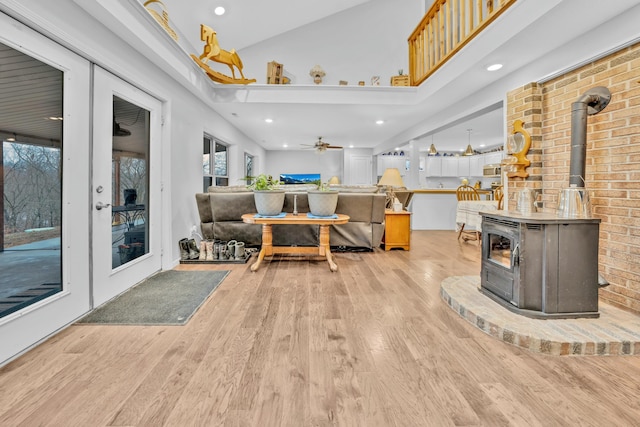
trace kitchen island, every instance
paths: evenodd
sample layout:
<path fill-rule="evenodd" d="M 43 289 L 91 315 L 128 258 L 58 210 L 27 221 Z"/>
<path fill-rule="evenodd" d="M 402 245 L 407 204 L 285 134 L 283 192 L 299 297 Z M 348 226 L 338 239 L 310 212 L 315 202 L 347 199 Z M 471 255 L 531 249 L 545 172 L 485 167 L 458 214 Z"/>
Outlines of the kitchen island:
<path fill-rule="evenodd" d="M 456 230 L 456 209 L 457 203 L 456 188 L 437 188 L 432 189 L 423 189 L 413 190 L 414 193 L 410 208 L 412 213 L 411 230 Z M 492 190 L 480 189 L 478 192 L 482 198 L 491 198 Z"/>

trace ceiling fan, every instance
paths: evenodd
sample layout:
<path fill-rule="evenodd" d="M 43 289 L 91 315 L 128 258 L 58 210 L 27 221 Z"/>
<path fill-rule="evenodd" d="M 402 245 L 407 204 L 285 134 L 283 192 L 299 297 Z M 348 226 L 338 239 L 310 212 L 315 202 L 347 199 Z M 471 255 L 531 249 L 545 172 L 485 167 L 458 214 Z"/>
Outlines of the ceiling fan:
<path fill-rule="evenodd" d="M 315 149 L 317 153 L 322 153 L 326 151 L 328 149 L 340 149 L 344 148 L 342 146 L 338 146 L 332 145 L 326 142 L 322 141 L 322 137 L 318 137 L 318 141 L 314 144 L 313 145 L 309 144 L 300 144 L 307 148 L 308 149 Z"/>

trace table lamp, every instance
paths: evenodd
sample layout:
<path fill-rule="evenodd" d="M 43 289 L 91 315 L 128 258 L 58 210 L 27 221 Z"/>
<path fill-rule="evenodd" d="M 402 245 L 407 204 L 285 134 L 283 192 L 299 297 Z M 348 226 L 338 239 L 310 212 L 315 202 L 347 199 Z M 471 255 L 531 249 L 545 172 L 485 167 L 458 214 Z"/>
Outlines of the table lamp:
<path fill-rule="evenodd" d="M 394 189 L 400 187 L 404 188 L 405 186 L 399 171 L 397 168 L 387 168 L 378 182 L 378 186 L 384 187 L 387 195 L 387 207 L 391 207 L 393 204 L 398 203 L 401 207 L 400 203 L 395 196 Z"/>

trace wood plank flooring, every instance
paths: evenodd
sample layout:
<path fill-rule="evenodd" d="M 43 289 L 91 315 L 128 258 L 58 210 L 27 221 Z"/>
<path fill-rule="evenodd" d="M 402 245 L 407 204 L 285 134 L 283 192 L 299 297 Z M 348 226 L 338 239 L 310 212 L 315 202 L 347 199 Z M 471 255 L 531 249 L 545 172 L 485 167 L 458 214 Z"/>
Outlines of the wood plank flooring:
<path fill-rule="evenodd" d="M 411 252 L 335 253 L 339 270 L 333 274 L 321 258 L 278 256 L 266 260 L 255 274 L 249 270 L 251 264 L 183 265 L 179 269 L 232 270 L 229 275 L 186 326 L 147 326 L 73 325 L 0 370 L 0 426 L 412 426 L 622 426 L 640 425 L 640 356 L 603 356 L 557 357 L 528 352 L 488 336 L 459 317 L 439 297 L 439 285 L 448 275 L 480 275 L 480 248 L 472 243 L 459 242 L 454 231 L 413 231 Z"/>

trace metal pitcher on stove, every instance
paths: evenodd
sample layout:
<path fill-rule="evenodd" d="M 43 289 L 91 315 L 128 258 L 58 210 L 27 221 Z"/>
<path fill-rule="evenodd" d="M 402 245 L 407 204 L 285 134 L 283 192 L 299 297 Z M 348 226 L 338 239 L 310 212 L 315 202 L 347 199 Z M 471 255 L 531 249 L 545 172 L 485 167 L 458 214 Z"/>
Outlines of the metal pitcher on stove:
<path fill-rule="evenodd" d="M 532 189 L 525 188 L 520 191 L 517 195 L 516 202 L 516 211 L 520 213 L 525 215 L 533 213 L 537 211 L 537 204 L 536 200 L 538 196 L 538 192 Z"/>

